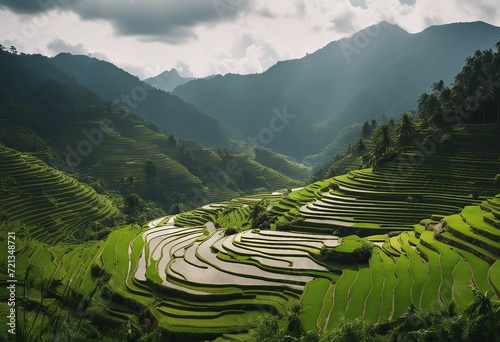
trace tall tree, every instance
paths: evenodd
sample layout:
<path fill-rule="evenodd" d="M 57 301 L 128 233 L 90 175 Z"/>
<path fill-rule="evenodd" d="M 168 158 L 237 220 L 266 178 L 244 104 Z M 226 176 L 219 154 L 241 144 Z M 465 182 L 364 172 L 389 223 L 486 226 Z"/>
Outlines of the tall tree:
<path fill-rule="evenodd" d="M 430 113 L 429 105 L 430 99 L 430 94 L 426 93 L 424 93 L 419 96 L 417 103 L 417 113 L 424 123 L 426 123 L 429 121 Z"/>
<path fill-rule="evenodd" d="M 372 132 L 372 129 L 368 121 L 365 121 L 365 122 L 362 127 L 361 132 L 361 137 L 364 139 L 368 139 L 370 136 Z"/>
<path fill-rule="evenodd" d="M 441 81 L 434 82 L 432 86 L 432 89 L 435 95 L 436 94 L 440 99 L 442 92 L 443 92 L 445 88 L 444 82 L 443 80 L 439 80 Z"/>
<path fill-rule="evenodd" d="M 376 128 L 373 134 L 374 150 L 374 154 L 377 159 L 387 152 L 389 148 L 392 144 L 391 133 L 390 127 L 386 124 L 382 124 Z"/>
<path fill-rule="evenodd" d="M 126 212 L 130 214 L 131 216 L 136 217 L 140 211 L 143 205 L 143 201 L 141 197 L 137 194 L 133 193 L 135 194 L 130 194 L 125 197 L 124 200 L 124 205 Z"/>
<path fill-rule="evenodd" d="M 403 148 L 403 151 L 406 152 L 407 148 L 417 135 L 416 131 L 415 126 L 413 122 L 413 117 L 408 113 L 404 113 L 401 117 L 395 129 L 394 133 L 395 133 L 398 145 Z"/>

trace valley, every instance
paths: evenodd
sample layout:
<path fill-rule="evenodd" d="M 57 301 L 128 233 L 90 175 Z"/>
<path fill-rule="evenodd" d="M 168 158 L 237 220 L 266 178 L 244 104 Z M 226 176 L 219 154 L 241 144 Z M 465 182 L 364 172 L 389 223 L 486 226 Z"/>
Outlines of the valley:
<path fill-rule="evenodd" d="M 337 41 L 301 60 L 280 62 L 263 74 L 231 75 L 185 80 L 174 71 L 162 75 L 173 78 L 162 86 L 180 85 L 167 93 L 144 82 L 110 63 L 87 56 L 63 53 L 55 57 L 22 54 L 3 48 L 0 52 L 0 223 L 0 265 L 6 276 L 15 254 L 16 312 L 17 341 L 213 341 L 218 342 L 241 341 L 497 341 L 500 318 L 500 51 L 498 28 L 482 23 L 457 24 L 431 28 L 414 36 L 387 22 L 379 40 L 354 62 L 351 77 L 342 66 L 320 77 L 329 59 L 342 51 L 331 48 L 353 40 Z M 418 82 L 403 68 L 396 67 L 411 51 L 392 58 L 387 69 L 378 70 L 382 58 L 419 38 L 430 42 L 411 62 L 424 63 L 430 50 L 444 40 L 451 41 L 464 32 L 470 33 L 462 46 L 452 51 L 461 59 L 460 67 L 447 69 L 446 81 L 433 78 L 444 61 L 435 61 L 430 72 Z M 9 317 L 9 279 L 0 278 L 0 315 Z M 342 89 L 335 80 L 349 79 L 367 89 Z M 378 88 L 357 78 L 363 70 L 381 82 Z M 345 91 L 353 95 L 343 111 L 339 107 Z M 10 248 L 9 236 L 16 236 L 15 253 Z M 371 99 L 358 100 L 370 88 Z M 319 90 L 309 89 L 314 79 Z M 402 72 L 396 81 L 390 73 Z M 12 337 L 0 331 L 1 340 Z"/>

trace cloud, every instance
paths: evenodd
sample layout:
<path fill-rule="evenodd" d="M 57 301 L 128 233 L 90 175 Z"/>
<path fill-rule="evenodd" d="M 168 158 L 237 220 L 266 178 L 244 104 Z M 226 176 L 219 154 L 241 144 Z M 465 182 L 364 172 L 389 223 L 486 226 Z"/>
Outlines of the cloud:
<path fill-rule="evenodd" d="M 211 69 L 211 73 L 216 74 L 236 73 L 243 74 L 258 73 L 263 72 L 280 60 L 288 58 L 289 56 L 286 51 L 278 51 L 273 44 L 268 41 L 247 33 L 245 33 L 238 38 L 231 46 L 229 50 L 220 50 L 215 59 L 217 62 L 212 63 Z"/>
<path fill-rule="evenodd" d="M 307 9 L 305 4 L 303 0 L 297 0 L 295 3 L 296 8 L 296 12 L 297 18 L 302 19 L 303 19 L 306 17 L 307 13 Z"/>
<path fill-rule="evenodd" d="M 42 13 L 54 9 L 74 11 L 81 19 L 93 21 L 98 20 L 110 23 L 119 36 L 134 36 L 139 37 L 144 41 L 162 41 L 175 44 L 183 43 L 197 37 L 196 30 L 199 25 L 209 26 L 224 22 L 236 20 L 240 16 L 252 10 L 251 0 L 165 0 L 161 1 L 151 0 L 134 1 L 112 0 L 41 0 L 37 1 L 29 0 L 0 0 L 0 9 L 6 8 L 17 13 L 30 14 Z"/>
<path fill-rule="evenodd" d="M 45 6 L 41 6 L 38 1 L 26 0 L 0 0 L 0 9 L 4 8 L 9 9 L 13 12 L 23 14 L 35 14 L 40 13 L 45 11 Z M 40 1 L 41 3 L 45 3 L 44 1 Z"/>
<path fill-rule="evenodd" d="M 190 69 L 190 66 L 186 63 L 182 61 L 178 60 L 179 61 L 176 61 L 175 67 L 181 77 L 195 77 L 195 76 Z"/>
<path fill-rule="evenodd" d="M 414 6 L 416 4 L 417 0 L 399 0 L 401 4 L 405 5 Z"/>
<path fill-rule="evenodd" d="M 354 31 L 355 29 L 355 25 L 354 21 L 356 14 L 355 12 L 347 10 L 344 11 L 344 12 L 338 15 L 335 15 L 334 20 L 333 18 L 332 23 L 333 25 L 332 30 L 342 33 L 349 33 Z"/>
<path fill-rule="evenodd" d="M 352 5 L 356 7 L 359 7 L 363 9 L 367 9 L 368 8 L 366 4 L 366 0 L 349 0 Z M 406 0 L 403 0 L 400 1 L 405 1 Z"/>
<path fill-rule="evenodd" d="M 87 46 L 81 43 L 76 44 L 72 44 L 64 40 L 59 37 L 55 37 L 46 44 L 46 48 L 55 55 L 66 52 L 75 55 L 85 55 L 93 57 L 105 61 L 109 61 L 108 57 L 105 54 L 97 52 L 98 53 L 91 53 L 87 47 Z"/>
<path fill-rule="evenodd" d="M 58 54 L 64 52 L 70 53 L 76 55 L 85 55 L 89 54 L 89 50 L 85 45 L 81 43 L 77 44 L 71 44 L 65 41 L 58 36 L 47 43 L 46 47 L 55 54 Z"/>
<path fill-rule="evenodd" d="M 267 6 L 262 6 L 264 7 L 259 8 L 256 12 L 258 15 L 264 18 L 272 19 L 278 16 L 272 12 Z"/>

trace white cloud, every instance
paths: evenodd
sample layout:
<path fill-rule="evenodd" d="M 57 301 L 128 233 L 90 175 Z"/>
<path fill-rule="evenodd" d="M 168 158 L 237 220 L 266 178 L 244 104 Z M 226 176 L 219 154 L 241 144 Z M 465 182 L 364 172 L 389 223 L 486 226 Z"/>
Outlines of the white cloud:
<path fill-rule="evenodd" d="M 225 11 L 221 16 L 213 6 L 214 0 L 121 1 L 117 0 L 72 0 L 73 6 L 69 9 L 49 12 L 37 17 L 19 13 L 33 13 L 39 11 L 27 1 L 0 0 L 0 42 L 4 45 L 15 45 L 22 52 L 50 54 L 63 51 L 86 54 L 92 51 L 97 58 L 108 57 L 111 61 L 137 75 L 152 76 L 175 67 L 186 76 L 194 75 L 201 77 L 215 73 L 252 73 L 264 71 L 278 60 L 302 57 L 321 48 L 330 42 L 353 34 L 361 29 L 385 20 L 398 25 L 410 32 L 418 32 L 433 24 L 481 20 L 500 26 L 500 15 L 496 0 L 479 0 L 475 2 L 467 0 L 297 0 L 268 1 L 260 0 L 215 0 L 220 4 L 226 4 Z M 36 28 L 29 37 L 25 34 L 31 26 Z"/>
<path fill-rule="evenodd" d="M 46 45 L 47 49 L 55 55 L 66 52 L 75 55 L 87 55 L 105 61 L 109 61 L 109 58 L 105 54 L 98 52 L 94 53 L 90 52 L 86 45 L 82 43 L 72 44 L 67 42 L 60 38 L 61 37 L 56 36 L 56 37 L 49 41 Z"/>
<path fill-rule="evenodd" d="M 81 43 L 75 44 L 71 44 L 63 40 L 59 37 L 56 37 L 47 43 L 47 48 L 55 54 L 58 54 L 63 52 L 67 52 L 76 55 L 85 55 L 89 53 L 88 49 L 85 45 Z"/>

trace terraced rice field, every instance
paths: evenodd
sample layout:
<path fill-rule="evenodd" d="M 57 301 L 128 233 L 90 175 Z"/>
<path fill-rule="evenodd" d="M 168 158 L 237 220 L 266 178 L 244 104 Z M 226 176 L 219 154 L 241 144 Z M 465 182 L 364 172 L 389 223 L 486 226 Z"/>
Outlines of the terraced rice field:
<path fill-rule="evenodd" d="M 250 199 L 244 197 L 237 206 L 238 201 L 209 205 L 192 214 L 198 224 L 178 226 L 176 217 L 161 218 L 142 228 L 130 227 L 113 232 L 106 241 L 90 248 L 71 251 L 57 266 L 53 264 L 56 259 L 40 249 L 31 254 L 31 262 L 37 260 L 39 273 L 52 272 L 56 267 L 63 280 L 70 278 L 80 280 L 74 285 L 81 289 L 96 288 L 97 283 L 90 270 L 94 266 L 110 275 L 106 285 L 112 292 L 112 298 L 125 298 L 111 304 L 98 294 L 94 294 L 99 314 L 131 318 L 138 307 L 148 308 L 161 325 L 174 338 L 179 334 L 195 334 L 196 338 L 211 338 L 225 334 L 246 334 L 264 312 L 284 313 L 292 300 L 300 300 L 304 306 L 301 318 L 305 330 L 331 330 L 344 318 L 351 319 L 360 317 L 370 322 L 382 324 L 396 319 L 405 313 L 410 304 L 423 311 L 430 311 L 445 307 L 453 300 L 463 309 L 472 301 L 471 285 L 496 294 L 493 300 L 499 300 L 498 262 L 489 259 L 493 254 L 477 244 L 464 250 L 461 245 L 447 242 L 448 230 L 437 233 L 420 225 L 415 225 L 415 230 L 392 236 L 380 236 L 368 263 L 346 264 L 323 261 L 319 253 L 323 247 L 340 248 L 346 243 L 343 238 L 327 234 L 316 234 L 250 229 L 226 236 L 224 227 L 218 229 L 209 221 L 230 204 L 237 208 L 230 213 L 246 207 Z M 483 201 L 481 206 L 466 207 L 460 215 L 468 222 L 474 222 L 490 235 L 494 232 L 493 225 L 475 220 L 487 217 L 497 208 L 497 198 Z M 83 261 L 78 268 L 67 258 L 78 258 Z M 448 222 L 454 215 L 446 217 L 443 222 Z M 108 307 L 106 313 L 101 312 L 104 306 Z"/>
<path fill-rule="evenodd" d="M 481 203 L 481 199 L 473 198 L 473 193 L 486 197 L 495 196 L 500 190 L 500 184 L 493 181 L 500 169 L 500 139 L 497 126 L 488 128 L 472 126 L 467 126 L 463 131 L 451 133 L 454 146 L 452 151 L 442 150 L 434 148 L 426 153 L 416 149 L 404 153 L 394 160 L 381 167 L 351 171 L 347 174 L 313 184 L 300 191 L 285 198 L 273 208 L 274 212 L 287 216 L 301 215 L 306 221 L 296 230 L 312 232 L 328 229 L 342 233 L 355 231 L 359 235 L 365 236 L 394 231 L 411 231 L 415 222 L 435 215 L 442 216 L 459 213 L 464 206 Z M 476 142 L 486 135 L 493 142 L 487 146 L 478 147 Z M 333 188 L 329 188 L 330 183 L 336 184 Z"/>
<path fill-rule="evenodd" d="M 494 300 L 498 300 L 500 283 L 497 276 L 499 255 L 487 250 L 478 243 L 469 243 L 466 249 L 454 241 L 460 241 L 460 235 L 451 240 L 452 232 L 428 230 L 422 225 L 415 225 L 415 231 L 404 232 L 398 235 L 373 237 L 378 241 L 368 263 L 346 264 L 321 261 L 320 252 L 323 247 L 340 248 L 346 243 L 343 238 L 327 234 L 313 234 L 252 229 L 225 236 L 225 228 L 216 229 L 210 221 L 200 224 L 177 226 L 175 216 L 156 220 L 143 228 L 134 226 L 114 231 L 105 241 L 86 247 L 45 247 L 33 241 L 18 245 L 25 259 L 22 264 L 34 264 L 33 277 L 47 278 L 51 275 L 94 299 L 96 304 L 90 309 L 102 318 L 127 320 L 133 317 L 140 308 L 148 308 L 158 322 L 173 337 L 187 334 L 208 339 L 225 334 L 246 334 L 264 312 L 285 313 L 291 300 L 299 300 L 303 303 L 302 324 L 306 330 L 330 330 L 344 318 L 351 319 L 360 317 L 374 323 L 383 323 L 399 318 L 412 303 L 418 310 L 429 311 L 445 307 L 453 300 L 463 309 L 473 300 L 470 285 L 495 294 Z M 483 228 L 477 233 L 494 234 L 495 228 L 484 220 L 496 211 L 499 197 L 483 201 L 481 206 L 466 207 L 459 216 L 466 225 L 474 223 Z M 199 213 L 198 222 L 215 217 L 217 212 L 229 205 L 220 203 L 204 207 Z M 236 201 L 230 202 L 235 208 L 243 209 L 250 199 L 242 198 L 239 208 Z M 444 218 L 443 222 L 453 222 L 452 215 Z M 98 274 L 108 275 L 107 280 L 103 282 Z M 110 292 L 102 292 L 103 283 Z"/>
<path fill-rule="evenodd" d="M 300 318 L 305 330 L 331 330 L 344 319 L 362 318 L 369 322 L 382 324 L 399 318 L 412 305 L 425 312 L 446 307 L 453 301 L 464 309 L 472 300 L 471 285 L 494 294 L 493 300 L 498 302 L 500 294 L 500 197 L 494 178 L 500 168 L 500 144 L 494 144 L 475 155 L 469 147 L 480 133 L 472 129 L 453 135 L 456 149 L 447 160 L 446 153 L 437 151 L 407 173 L 400 173 L 401 161 L 394 161 L 381 168 L 352 171 L 348 174 L 297 189 L 285 196 L 281 194 L 251 196 L 209 205 L 172 217 L 160 218 L 143 227 L 133 226 L 114 231 L 105 241 L 84 247 L 63 249 L 45 249 L 32 240 L 21 245 L 24 257 L 23 264 L 34 263 L 37 276 L 44 277 L 51 272 L 95 300 L 92 310 L 105 319 L 120 317 L 122 323 L 146 308 L 171 340 L 187 336 L 193 340 L 209 340 L 225 334 L 245 336 L 264 312 L 284 314 L 292 300 L 301 300 L 303 308 Z M 269 215 L 286 219 L 304 218 L 288 232 L 254 229 L 249 218 L 251 206 L 263 199 L 270 201 Z M 343 263 L 330 261 L 322 256 L 322 249 L 351 253 L 350 242 L 359 240 L 354 234 L 376 241 L 368 262 Z M 235 233 L 229 234 L 228 228 L 237 228 Z M 403 156 L 409 159 L 414 150 Z"/>
<path fill-rule="evenodd" d="M 114 215 L 117 211 L 116 207 L 107 199 L 97 194 L 94 189 L 83 185 L 72 178 L 55 170 L 33 156 L 22 154 L 6 147 L 0 146 L 0 189 L 2 189 L 2 195 L 0 199 L 0 206 L 8 215 L 7 219 L 10 224 L 23 223 L 26 230 L 22 232 L 24 236 L 29 236 L 40 241 L 48 241 L 54 243 L 73 240 L 72 234 L 79 229 L 84 229 L 93 222 L 101 220 Z"/>

